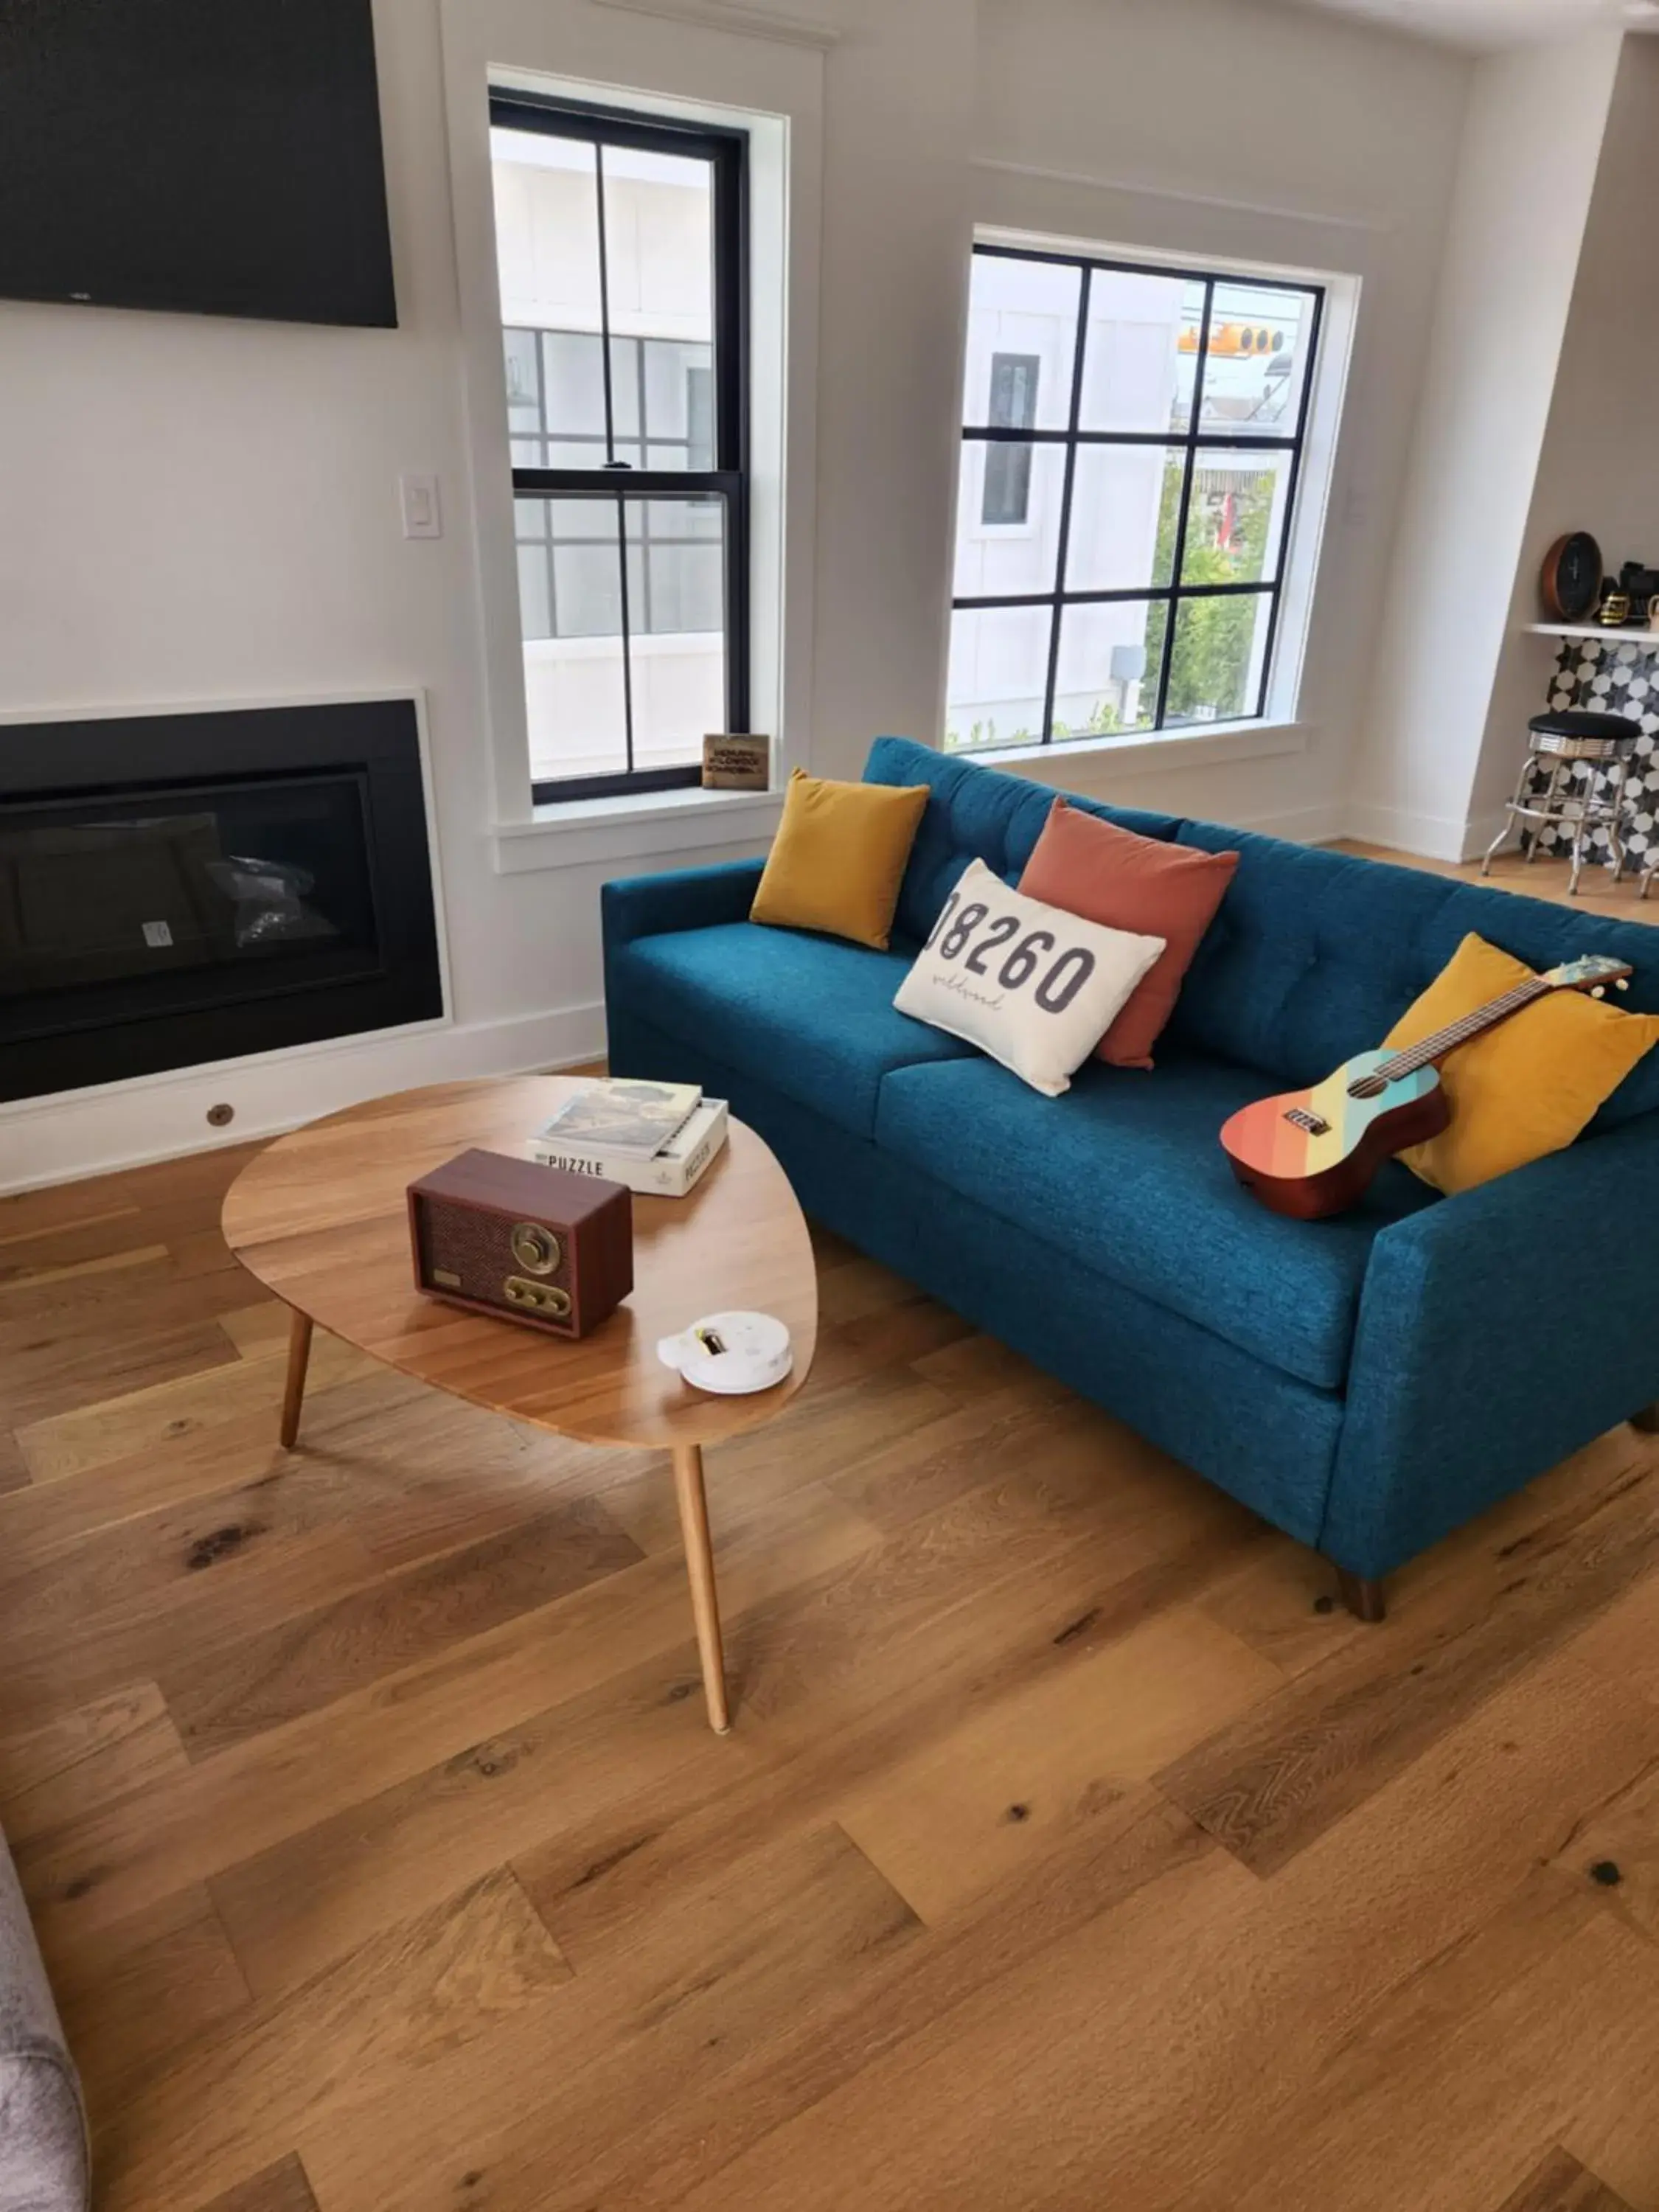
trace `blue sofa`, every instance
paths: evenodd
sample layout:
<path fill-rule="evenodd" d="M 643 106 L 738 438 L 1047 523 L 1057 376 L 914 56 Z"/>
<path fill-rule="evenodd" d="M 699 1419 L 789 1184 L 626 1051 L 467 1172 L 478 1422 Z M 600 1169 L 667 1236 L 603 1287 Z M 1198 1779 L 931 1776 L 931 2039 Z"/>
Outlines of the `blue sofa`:
<path fill-rule="evenodd" d="M 1419 872 L 1193 821 L 1073 800 L 1141 834 L 1243 857 L 1148 1073 L 1089 1064 L 1060 1100 L 1043 1097 L 977 1051 L 895 1012 L 892 995 L 961 869 L 975 855 L 1017 881 L 1054 795 L 1048 788 L 889 737 L 874 744 L 866 780 L 930 787 L 887 953 L 749 922 L 757 861 L 609 883 L 602 892 L 610 1051 L 619 1073 L 698 1081 L 757 1129 L 781 1158 L 805 1209 L 1335 1563 L 1346 1602 L 1376 1618 L 1383 1576 L 1589 1440 L 1659 1400 L 1659 1343 L 1642 1258 L 1659 1229 L 1659 1051 L 1647 1056 L 1573 1147 L 1457 1198 L 1442 1199 L 1391 1162 L 1358 1211 L 1318 1224 L 1275 1218 L 1237 1185 L 1216 1140 L 1223 1119 L 1243 1102 L 1316 1079 L 1382 1036 L 1473 929 L 1540 969 L 1591 951 L 1617 954 L 1636 969 L 1626 1006 L 1659 1012 L 1659 932 Z"/>

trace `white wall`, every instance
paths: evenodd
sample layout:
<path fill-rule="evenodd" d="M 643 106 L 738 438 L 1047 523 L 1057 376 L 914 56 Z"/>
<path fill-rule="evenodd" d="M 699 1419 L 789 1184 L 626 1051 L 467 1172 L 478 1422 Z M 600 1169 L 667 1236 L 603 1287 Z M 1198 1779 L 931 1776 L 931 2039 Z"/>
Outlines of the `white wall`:
<path fill-rule="evenodd" d="M 1498 667 L 1510 623 L 1514 587 L 1620 54 L 1620 33 L 1598 31 L 1563 46 L 1530 48 L 1482 59 L 1478 65 L 1449 221 L 1432 346 L 1376 664 L 1371 715 L 1356 781 L 1352 826 L 1382 843 L 1454 859 L 1480 847 L 1497 826 L 1474 811 L 1474 787 Z"/>
<path fill-rule="evenodd" d="M 787 15 L 821 19 L 823 45 L 751 36 L 586 0 L 447 0 L 451 52 L 479 62 L 479 83 L 446 88 L 439 0 L 376 0 L 400 329 L 368 333 L 1 302 L 0 712 L 116 710 L 376 690 L 425 693 L 444 879 L 453 1024 L 444 1030 L 0 1113 L 0 1183 L 50 1176 L 204 1141 L 205 1105 L 229 1099 L 240 1136 L 395 1084 L 580 1057 L 601 1044 L 597 889 L 606 876 L 762 848 L 766 808 L 636 812 L 549 840 L 524 822 L 496 774 L 488 608 L 514 652 L 511 540 L 476 535 L 474 508 L 495 529 L 506 501 L 505 454 L 476 450 L 465 301 L 494 276 L 457 264 L 447 149 L 457 112 L 482 118 L 483 59 L 781 112 L 809 66 L 822 81 L 822 214 L 789 315 L 811 406 L 789 428 L 796 510 L 811 526 L 789 552 L 782 586 L 793 633 L 811 639 L 785 683 L 786 741 L 823 774 L 854 775 L 874 733 L 938 734 L 944 685 L 968 247 L 974 223 L 1360 276 L 1364 290 L 1302 726 L 1264 739 L 1188 741 L 1146 766 L 1103 755 L 1042 765 L 1050 780 L 1292 830 L 1333 827 L 1404 457 L 1468 64 L 1454 56 L 1350 26 L 1219 0 L 793 0 Z M 445 501 L 442 538 L 404 543 L 395 498 L 399 470 L 436 471 Z"/>
<path fill-rule="evenodd" d="M 1358 316 L 1299 709 L 1294 726 L 1241 737 L 1194 736 L 1118 753 L 1058 754 L 1023 771 L 1102 795 L 1312 836 L 1339 832 L 1389 543 L 1429 325 L 1444 219 L 1472 65 L 1465 57 L 1346 21 L 1242 0 L 984 0 L 973 204 L 976 222 L 1029 233 L 1358 279 Z M 1320 517 L 1304 508 L 1298 528 L 1316 530 Z"/>
<path fill-rule="evenodd" d="M 1588 527 L 1599 541 L 1610 574 L 1631 558 L 1659 566 L 1659 435 L 1650 398 L 1655 362 L 1659 360 L 1659 298 L 1632 210 L 1659 203 L 1659 38 L 1632 37 L 1623 47 L 1519 559 L 1470 802 L 1476 837 L 1494 836 L 1526 746 L 1526 720 L 1547 704 L 1556 641 L 1526 634 L 1525 625 L 1542 618 L 1538 580 L 1545 554 L 1565 532 Z"/>

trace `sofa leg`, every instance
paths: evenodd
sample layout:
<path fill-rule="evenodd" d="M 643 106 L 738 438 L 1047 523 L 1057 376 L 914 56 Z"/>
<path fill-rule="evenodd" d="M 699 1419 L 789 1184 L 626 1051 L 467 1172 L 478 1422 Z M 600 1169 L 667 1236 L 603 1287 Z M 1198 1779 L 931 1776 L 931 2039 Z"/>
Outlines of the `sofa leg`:
<path fill-rule="evenodd" d="M 1646 1433 L 1659 1433 L 1659 1401 L 1654 1401 L 1642 1407 L 1629 1417 L 1631 1425 L 1639 1431 Z"/>
<path fill-rule="evenodd" d="M 1363 1622 L 1377 1623 L 1385 1618 L 1384 1585 L 1382 1580 L 1361 1577 L 1345 1569 L 1337 1568 L 1339 1590 L 1344 1605 L 1349 1613 Z"/>

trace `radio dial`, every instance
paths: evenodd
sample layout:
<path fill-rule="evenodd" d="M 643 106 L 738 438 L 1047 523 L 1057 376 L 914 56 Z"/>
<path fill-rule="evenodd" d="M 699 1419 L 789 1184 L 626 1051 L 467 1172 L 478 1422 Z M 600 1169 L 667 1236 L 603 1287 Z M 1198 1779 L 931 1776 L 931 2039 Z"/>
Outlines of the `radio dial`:
<path fill-rule="evenodd" d="M 544 1276 L 552 1273 L 558 1267 L 563 1254 L 559 1238 L 543 1224 L 525 1222 L 516 1224 L 511 1234 L 511 1248 L 515 1262 L 529 1275 Z"/>

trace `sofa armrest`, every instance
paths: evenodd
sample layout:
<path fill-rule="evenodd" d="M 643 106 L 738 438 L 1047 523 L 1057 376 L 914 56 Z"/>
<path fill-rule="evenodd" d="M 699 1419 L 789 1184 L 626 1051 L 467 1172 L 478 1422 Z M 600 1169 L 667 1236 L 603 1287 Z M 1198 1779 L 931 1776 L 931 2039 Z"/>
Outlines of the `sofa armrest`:
<path fill-rule="evenodd" d="M 1380 1577 L 1659 1396 L 1659 1324 L 1648 1256 L 1659 1233 L 1659 1115 L 1646 1115 L 1396 1222 L 1376 1237 L 1363 1288 L 1345 1414 L 1320 1547 L 1340 1565 L 1363 1575 Z"/>
<path fill-rule="evenodd" d="M 765 862 L 756 859 L 606 882 L 601 888 L 601 912 L 604 942 L 607 953 L 639 938 L 714 926 L 747 919 Z"/>
<path fill-rule="evenodd" d="M 83 2212 L 90 2196 L 89 2149 L 80 2084 L 68 2049 L 4 1837 L 0 1836 L 0 2212 Z"/>

